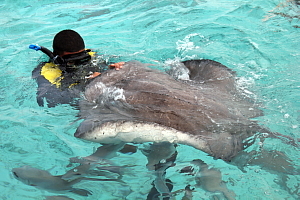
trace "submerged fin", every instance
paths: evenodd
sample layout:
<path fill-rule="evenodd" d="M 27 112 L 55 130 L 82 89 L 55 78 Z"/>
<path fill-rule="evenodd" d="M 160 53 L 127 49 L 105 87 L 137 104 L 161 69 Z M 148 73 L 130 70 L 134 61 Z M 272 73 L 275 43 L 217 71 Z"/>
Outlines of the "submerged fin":
<path fill-rule="evenodd" d="M 84 189 L 81 189 L 73 188 L 70 192 L 77 194 L 81 196 L 88 196 L 93 194 L 89 191 Z"/>
<path fill-rule="evenodd" d="M 129 155 L 136 153 L 137 151 L 137 146 L 126 144 L 125 144 L 123 148 L 124 149 L 119 150 L 120 153 L 127 154 L 131 154 Z"/>
<path fill-rule="evenodd" d="M 226 87 L 227 90 L 234 88 L 235 74 L 235 72 L 218 62 L 212 60 L 204 59 L 202 60 L 192 60 L 184 61 L 183 63 L 189 70 L 190 71 L 189 76 L 191 80 L 194 80 L 200 82 L 208 82 L 211 84 L 218 84 L 219 86 Z"/>

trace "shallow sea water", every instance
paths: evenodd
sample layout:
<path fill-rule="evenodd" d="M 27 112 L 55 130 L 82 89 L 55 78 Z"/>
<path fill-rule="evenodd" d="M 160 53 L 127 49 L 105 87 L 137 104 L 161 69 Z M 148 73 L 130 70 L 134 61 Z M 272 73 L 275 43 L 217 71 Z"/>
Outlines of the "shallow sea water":
<path fill-rule="evenodd" d="M 0 52 L 1 58 L 0 73 L 0 199 L 15 200 L 43 199 L 47 196 L 55 194 L 26 185 L 14 178 L 11 172 L 12 168 L 27 165 L 48 171 L 55 176 L 66 172 L 69 158 L 76 156 L 86 156 L 91 154 L 100 144 L 83 141 L 72 136 L 79 123 L 76 119 L 77 110 L 67 105 L 60 105 L 54 108 L 39 107 L 35 101 L 36 83 L 31 78 L 31 72 L 40 61 L 46 58 L 40 53 L 28 49 L 28 44 L 39 44 L 51 49 L 52 39 L 57 32 L 64 29 L 74 29 L 82 35 L 88 48 L 96 49 L 100 54 L 120 56 L 118 59 L 126 61 L 135 59 L 140 61 L 154 63 L 162 70 L 169 63 L 179 60 L 203 58 L 217 61 L 236 71 L 239 77 L 239 84 L 250 95 L 263 105 L 265 116 L 259 118 L 260 123 L 271 130 L 296 138 L 300 138 L 300 63 L 299 26 L 300 7 L 280 0 L 208 0 L 145 1 L 141 0 L 65 1 L 15 0 L 17 1 L 1 0 L 0 5 Z M 196 185 L 193 177 L 179 174 L 178 170 L 188 165 L 191 160 L 200 158 L 221 171 L 228 188 L 236 193 L 238 199 L 290 199 L 299 199 L 299 190 L 300 174 L 288 175 L 284 185 L 278 182 L 278 174 L 264 170 L 257 166 L 247 166 L 244 173 L 233 165 L 212 158 L 200 151 L 181 144 L 178 148 L 178 155 L 175 167 L 168 169 L 166 177 L 174 182 L 174 190 L 183 189 L 187 184 Z M 137 164 L 128 170 L 123 178 L 127 185 L 111 182 L 81 182 L 77 187 L 91 190 L 94 195 L 83 197 L 69 193 L 63 194 L 76 199 L 146 199 L 154 176 L 145 169 L 146 159 L 141 152 L 131 155 L 120 154 L 112 160 L 121 165 Z M 267 139 L 262 146 L 266 149 L 282 151 L 293 161 L 295 168 L 299 168 L 299 149 L 275 139 Z M 213 199 L 213 194 L 196 187 L 193 199 Z M 174 199 L 181 199 L 184 193 L 180 193 Z M 252 149 L 258 149 L 260 144 L 253 144 Z"/>

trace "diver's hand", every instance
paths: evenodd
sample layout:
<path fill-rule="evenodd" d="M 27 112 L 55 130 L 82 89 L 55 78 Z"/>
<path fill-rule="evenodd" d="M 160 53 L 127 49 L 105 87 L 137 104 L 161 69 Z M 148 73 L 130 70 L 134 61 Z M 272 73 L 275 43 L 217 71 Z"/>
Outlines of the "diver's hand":
<path fill-rule="evenodd" d="M 85 77 L 87 79 L 91 79 L 96 77 L 100 75 L 102 73 L 96 72 L 95 72 L 91 74 L 90 75 Z"/>
<path fill-rule="evenodd" d="M 108 66 L 111 68 L 115 68 L 115 70 L 118 70 L 122 68 L 125 63 L 126 62 L 117 62 L 119 63 L 115 63 Z"/>

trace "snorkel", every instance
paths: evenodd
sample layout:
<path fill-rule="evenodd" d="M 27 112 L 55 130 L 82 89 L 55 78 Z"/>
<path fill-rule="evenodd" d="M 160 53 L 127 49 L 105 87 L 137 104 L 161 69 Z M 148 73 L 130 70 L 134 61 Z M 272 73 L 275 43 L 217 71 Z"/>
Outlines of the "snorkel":
<path fill-rule="evenodd" d="M 90 53 L 90 49 L 87 49 L 81 52 L 69 55 L 68 54 L 66 58 L 64 57 L 58 56 L 54 56 L 52 51 L 51 51 L 45 47 L 31 44 L 30 46 L 29 44 L 29 49 L 33 49 L 34 50 L 39 51 L 39 50 L 46 54 L 53 62 L 54 63 L 60 65 L 67 65 L 67 64 L 72 62 L 75 64 L 80 64 L 85 63 L 91 59 L 91 55 L 88 54 L 89 51 Z"/>
<path fill-rule="evenodd" d="M 37 51 L 40 50 L 48 56 L 49 56 L 50 59 L 53 59 L 54 57 L 53 53 L 48 49 L 42 46 L 35 45 L 31 44 L 30 46 L 29 44 L 29 49 L 32 49 Z"/>

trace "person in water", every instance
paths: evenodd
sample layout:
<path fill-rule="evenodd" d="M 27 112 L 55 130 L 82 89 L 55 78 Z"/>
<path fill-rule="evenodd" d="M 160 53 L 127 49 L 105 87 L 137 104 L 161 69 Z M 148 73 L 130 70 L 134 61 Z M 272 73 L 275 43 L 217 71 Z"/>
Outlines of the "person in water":
<path fill-rule="evenodd" d="M 36 80 L 38 85 L 37 96 L 37 102 L 39 106 L 45 106 L 46 103 L 48 107 L 53 107 L 59 104 L 67 104 L 76 105 L 81 92 L 84 91 L 86 85 L 97 76 L 101 74 L 101 72 L 109 67 L 119 70 L 125 62 L 116 63 L 108 65 L 105 60 L 101 59 L 91 50 L 85 48 L 85 44 L 83 38 L 78 33 L 73 30 L 63 30 L 56 34 L 53 40 L 53 53 L 45 47 L 33 45 L 29 45 L 31 49 L 40 50 L 45 53 L 50 57 L 50 61 L 41 63 L 32 71 L 32 78 Z"/>

